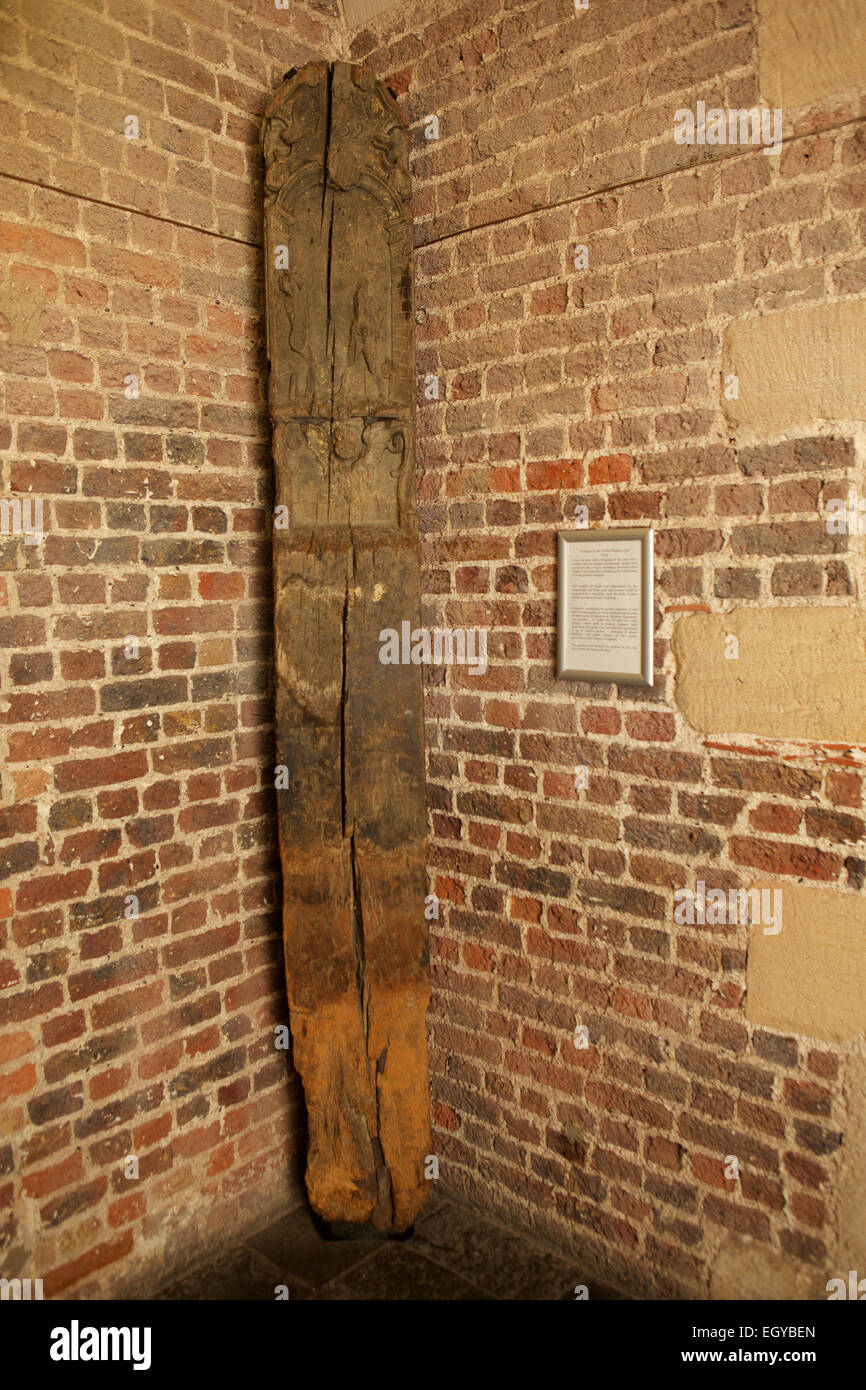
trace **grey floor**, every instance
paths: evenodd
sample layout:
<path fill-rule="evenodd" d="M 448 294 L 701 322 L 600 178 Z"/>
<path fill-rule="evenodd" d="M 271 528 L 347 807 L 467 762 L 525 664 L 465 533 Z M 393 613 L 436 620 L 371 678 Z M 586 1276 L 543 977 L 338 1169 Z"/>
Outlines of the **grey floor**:
<path fill-rule="evenodd" d="M 586 1278 L 576 1266 L 526 1233 L 514 1231 L 439 1192 L 433 1193 L 416 1224 L 414 1234 L 405 1241 L 326 1241 L 319 1236 L 306 1208 L 298 1209 L 244 1241 L 215 1262 L 196 1269 L 163 1289 L 156 1297 L 163 1300 L 275 1300 L 278 1285 L 287 1287 L 289 1299 L 342 1301 L 389 1300 L 554 1300 L 575 1299 L 575 1285 L 586 1284 L 591 1299 L 618 1299 L 624 1296 L 610 1287 Z"/>

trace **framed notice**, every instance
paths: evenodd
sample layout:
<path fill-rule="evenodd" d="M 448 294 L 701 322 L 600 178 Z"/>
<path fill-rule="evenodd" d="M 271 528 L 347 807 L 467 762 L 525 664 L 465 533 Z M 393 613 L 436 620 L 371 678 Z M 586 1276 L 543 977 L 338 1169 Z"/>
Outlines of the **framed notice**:
<path fill-rule="evenodd" d="M 653 682 L 653 537 L 652 528 L 625 528 L 558 532 L 558 629 L 557 672 L 558 678 L 651 686 Z"/>

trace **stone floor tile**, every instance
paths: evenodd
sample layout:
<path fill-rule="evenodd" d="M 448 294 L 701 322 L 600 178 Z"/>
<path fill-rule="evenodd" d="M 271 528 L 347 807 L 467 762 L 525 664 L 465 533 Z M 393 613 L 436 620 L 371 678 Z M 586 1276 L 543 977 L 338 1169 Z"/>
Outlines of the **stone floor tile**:
<path fill-rule="evenodd" d="M 502 1300 L 558 1300 L 572 1292 L 575 1284 L 582 1282 L 577 1268 L 545 1247 L 457 1202 L 440 1202 L 421 1213 L 412 1242 L 415 1251 L 455 1270 L 485 1291 L 489 1297 Z"/>
<path fill-rule="evenodd" d="M 266 1257 L 282 1274 L 284 1282 L 289 1283 L 291 1277 L 299 1278 L 314 1290 L 369 1258 L 382 1244 L 377 1240 L 333 1241 L 324 1239 L 318 1232 L 308 1209 L 301 1207 L 276 1222 L 246 1241 L 248 1247 Z"/>
<path fill-rule="evenodd" d="M 275 1300 L 275 1287 L 281 1283 L 288 1283 L 274 1264 L 256 1251 L 240 1246 L 228 1252 L 222 1257 L 179 1278 L 156 1295 L 159 1300 L 201 1301 L 222 1300 Z"/>
<path fill-rule="evenodd" d="M 486 1300 L 485 1294 L 452 1270 L 426 1259 L 408 1243 L 383 1245 L 373 1256 L 321 1290 L 313 1297 L 317 1301 L 459 1301 Z"/>

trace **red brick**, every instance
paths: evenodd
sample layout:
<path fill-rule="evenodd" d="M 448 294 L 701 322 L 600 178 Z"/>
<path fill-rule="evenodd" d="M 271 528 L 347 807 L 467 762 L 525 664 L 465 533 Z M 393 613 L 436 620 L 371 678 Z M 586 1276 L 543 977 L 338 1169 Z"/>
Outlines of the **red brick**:
<path fill-rule="evenodd" d="M 245 588 L 244 576 L 239 573 L 217 573 L 200 573 L 198 586 L 201 597 L 206 600 L 223 599 L 230 599 L 240 597 L 244 594 Z"/>
<path fill-rule="evenodd" d="M 50 1298 L 54 1297 L 105 1267 L 122 1259 L 131 1252 L 133 1245 L 133 1234 L 131 1230 L 127 1230 L 113 1240 L 96 1245 L 82 1255 L 51 1270 L 44 1276 L 44 1288 L 46 1296 Z"/>

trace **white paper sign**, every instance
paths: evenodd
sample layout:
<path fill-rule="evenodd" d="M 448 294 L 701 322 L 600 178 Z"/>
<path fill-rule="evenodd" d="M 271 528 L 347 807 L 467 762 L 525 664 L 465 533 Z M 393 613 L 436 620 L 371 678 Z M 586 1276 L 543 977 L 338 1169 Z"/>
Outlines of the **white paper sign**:
<path fill-rule="evenodd" d="M 559 675 L 575 679 L 617 680 L 652 685 L 652 534 L 650 528 L 625 529 L 618 535 L 616 531 L 559 533 Z"/>
<path fill-rule="evenodd" d="M 569 619 L 568 642 L 571 663 L 587 671 L 620 671 L 630 674 L 639 674 L 641 667 L 641 586 L 642 550 L 641 541 L 603 542 L 575 546 L 569 569 Z"/>

